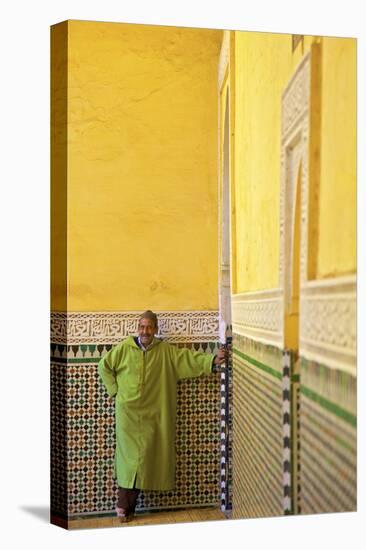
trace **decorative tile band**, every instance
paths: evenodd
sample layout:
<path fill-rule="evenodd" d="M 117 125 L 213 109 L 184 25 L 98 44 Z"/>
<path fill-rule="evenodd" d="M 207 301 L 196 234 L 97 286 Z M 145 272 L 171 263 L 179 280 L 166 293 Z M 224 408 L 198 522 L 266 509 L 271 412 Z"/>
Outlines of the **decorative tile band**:
<path fill-rule="evenodd" d="M 93 363 L 98 362 L 105 353 L 112 349 L 113 345 L 105 343 L 103 344 L 83 344 L 79 345 L 75 344 L 71 345 L 59 344 L 51 344 L 51 357 L 53 361 L 58 362 L 71 364 L 72 363 Z M 176 343 L 177 347 L 183 345 L 189 349 L 195 351 L 211 353 L 215 353 L 217 348 L 217 342 L 186 342 L 182 343 Z M 164 339 L 169 342 L 172 341 L 168 338 Z"/>
<path fill-rule="evenodd" d="M 85 313 L 75 312 L 51 312 L 51 342 L 64 344 L 103 343 L 116 343 L 129 335 L 137 333 L 138 319 L 142 312 L 105 312 L 97 313 L 89 312 Z M 208 342 L 218 339 L 218 311 L 187 311 L 173 312 L 161 311 L 156 312 L 158 316 L 159 328 L 158 336 L 167 337 L 170 342 Z"/>
<path fill-rule="evenodd" d="M 276 370 L 258 361 L 247 355 L 240 350 L 236 348 L 233 348 L 233 353 L 237 355 L 252 365 L 258 368 L 276 378 L 280 380 L 282 380 L 282 375 Z"/>
<path fill-rule="evenodd" d="M 330 401 L 326 399 L 314 391 L 308 388 L 301 384 L 301 394 L 305 396 L 312 401 L 317 404 L 322 408 L 330 412 L 339 418 L 340 418 L 355 428 L 357 425 L 357 417 L 351 413 L 345 410 L 337 404 Z"/>

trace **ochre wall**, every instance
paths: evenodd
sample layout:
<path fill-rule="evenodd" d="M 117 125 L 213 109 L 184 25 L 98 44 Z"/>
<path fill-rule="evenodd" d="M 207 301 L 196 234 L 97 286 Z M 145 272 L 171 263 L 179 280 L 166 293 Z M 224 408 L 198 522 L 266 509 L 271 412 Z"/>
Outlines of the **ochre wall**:
<path fill-rule="evenodd" d="M 108 311 L 152 309 L 163 310 L 201 310 L 217 308 L 217 66 L 222 31 L 94 22 L 68 21 L 68 160 L 67 166 L 68 198 L 68 310 L 73 311 Z M 55 299 L 54 309 L 64 309 L 63 301 Z"/>
<path fill-rule="evenodd" d="M 287 75 L 288 45 L 290 38 L 286 35 L 274 35 L 262 33 L 235 32 L 235 182 L 237 262 L 237 293 L 264 288 L 271 288 L 277 286 L 278 270 L 279 242 L 278 236 L 279 212 L 278 203 L 280 175 L 279 168 L 280 140 L 280 105 L 279 99 Z"/>
<path fill-rule="evenodd" d="M 310 243 L 314 248 L 308 252 L 316 254 L 315 279 L 353 273 L 356 268 L 356 152 L 355 129 L 356 104 L 355 87 L 355 39 L 307 37 L 292 52 L 292 35 L 248 32 L 235 32 L 235 50 L 231 54 L 231 68 L 235 73 L 235 89 L 231 95 L 232 106 L 235 110 L 235 132 L 232 144 L 234 154 L 235 216 L 236 236 L 233 254 L 236 258 L 236 289 L 237 293 L 278 287 L 279 261 L 279 228 L 281 96 L 294 71 L 313 43 L 320 43 L 321 55 L 321 88 L 320 171 L 317 242 Z"/>
<path fill-rule="evenodd" d="M 50 202 L 51 210 L 51 233 L 50 237 L 51 243 L 50 251 L 51 267 L 51 310 L 58 309 L 62 311 L 67 311 L 67 43 L 68 37 L 67 22 L 53 26 L 51 36 L 51 152 L 51 198 Z"/>
<path fill-rule="evenodd" d="M 230 93 L 229 86 L 229 75 L 227 71 L 223 80 L 219 94 L 220 116 L 219 125 L 220 123 L 219 136 L 219 162 L 221 179 L 220 177 L 219 195 L 219 204 L 223 205 L 223 183 L 224 165 L 225 157 L 224 159 L 225 137 L 225 119 L 227 98 Z M 228 260 L 226 254 L 228 253 L 224 249 L 225 245 L 223 239 L 223 229 L 224 219 L 222 210 L 220 207 L 219 214 L 219 218 L 218 222 L 220 230 L 218 233 L 218 240 L 219 238 L 218 248 L 220 257 L 219 260 L 222 265 L 223 260 Z"/>
<path fill-rule="evenodd" d="M 321 130 L 321 160 L 319 210 L 318 278 L 332 277 L 355 272 L 356 266 L 356 120 L 356 39 L 324 38 L 322 52 L 322 107 Z"/>

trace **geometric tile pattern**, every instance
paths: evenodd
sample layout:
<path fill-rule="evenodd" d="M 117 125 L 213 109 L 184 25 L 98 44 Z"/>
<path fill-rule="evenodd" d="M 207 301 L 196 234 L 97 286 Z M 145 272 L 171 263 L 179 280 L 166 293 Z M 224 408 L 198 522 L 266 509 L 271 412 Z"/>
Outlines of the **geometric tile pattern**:
<path fill-rule="evenodd" d="M 291 421 L 291 374 L 292 354 L 288 351 L 284 351 L 283 356 L 283 368 L 282 387 L 283 391 L 282 396 L 283 400 L 282 404 L 283 416 L 283 495 L 284 499 L 283 508 L 285 514 L 290 514 L 292 510 L 291 491 L 291 486 L 292 482 L 291 477 L 291 450 L 292 444 Z"/>
<path fill-rule="evenodd" d="M 246 518 L 280 516 L 284 514 L 284 474 L 283 375 L 283 361 L 282 352 L 277 348 L 264 345 L 233 333 L 233 385 L 234 389 L 233 400 L 235 408 L 233 419 L 233 518 Z"/>
<path fill-rule="evenodd" d="M 228 379 L 226 388 L 228 404 L 227 409 L 227 415 L 225 421 L 225 427 L 227 438 L 226 459 L 227 463 L 225 485 L 226 483 L 226 510 L 232 510 L 232 498 L 233 476 L 233 462 L 232 458 L 233 440 L 233 386 L 232 363 L 232 354 L 229 362 L 227 375 Z"/>
<path fill-rule="evenodd" d="M 61 517 L 74 517 L 80 515 L 114 512 L 117 489 L 113 474 L 115 444 L 114 405 L 107 395 L 97 373 L 97 365 L 100 359 L 113 345 L 106 343 L 87 343 L 67 345 L 59 342 L 51 344 L 51 450 L 52 486 L 51 503 L 52 513 Z M 166 492 L 148 491 L 140 493 L 136 509 L 152 509 L 191 506 L 218 505 L 221 497 L 220 478 L 220 421 L 221 415 L 220 388 L 220 374 L 205 377 L 178 381 L 177 396 L 176 457 L 177 462 L 175 491 Z M 210 353 L 217 353 L 217 342 L 185 342 L 175 343 L 175 345 Z"/>
<path fill-rule="evenodd" d="M 66 369 L 64 365 L 51 363 L 50 411 L 51 435 L 51 469 L 51 512 L 61 518 L 67 518 L 67 512 L 68 484 L 67 473 L 68 468 L 66 451 L 67 447 L 67 421 L 66 378 Z"/>
<path fill-rule="evenodd" d="M 297 360 L 293 353 L 277 349 L 234 333 L 233 338 L 233 376 L 235 412 L 233 420 L 233 470 L 235 474 L 233 489 L 233 518 L 266 517 L 292 513 L 299 514 L 310 514 L 355 511 L 357 507 L 357 409 L 356 405 L 357 383 L 354 374 L 301 358 Z"/>
<path fill-rule="evenodd" d="M 233 404 L 232 393 L 232 354 L 231 350 L 232 342 L 232 330 L 230 325 L 226 328 L 225 347 L 228 351 L 228 357 L 225 363 L 225 368 L 221 373 L 221 390 L 220 394 L 221 408 L 220 436 L 221 442 L 221 476 L 220 480 L 221 488 L 221 511 L 227 511 L 232 509 L 232 411 Z"/>
<path fill-rule="evenodd" d="M 301 514 L 301 504 L 300 500 L 301 488 L 300 472 L 301 462 L 301 447 L 300 430 L 301 422 L 300 399 L 300 378 L 298 374 L 292 374 L 291 379 L 291 468 L 291 486 L 292 514 Z"/>
<path fill-rule="evenodd" d="M 357 445 L 356 422 L 356 378 L 344 372 L 302 359 L 301 364 L 300 407 L 301 414 L 300 437 L 301 466 L 300 475 L 301 490 L 300 495 L 301 514 L 312 514 L 326 512 L 334 512 L 355 511 L 357 506 Z"/>
<path fill-rule="evenodd" d="M 299 379 L 297 354 L 290 350 L 283 350 L 283 376 L 282 380 L 283 394 L 283 416 L 284 472 L 283 484 L 284 498 L 284 515 L 299 513 L 299 491 L 300 487 L 299 474 L 299 468 L 300 446 L 299 438 L 300 422 L 299 397 Z"/>

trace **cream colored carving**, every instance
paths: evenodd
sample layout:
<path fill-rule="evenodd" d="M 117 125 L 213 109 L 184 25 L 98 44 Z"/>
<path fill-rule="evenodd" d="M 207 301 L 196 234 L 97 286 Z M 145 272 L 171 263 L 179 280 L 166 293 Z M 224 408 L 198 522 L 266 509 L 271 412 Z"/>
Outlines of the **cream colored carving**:
<path fill-rule="evenodd" d="M 63 313 L 52 312 L 51 317 L 51 342 L 56 343 L 74 344 L 87 343 L 116 343 L 129 335 L 137 334 L 138 319 L 141 312 L 75 313 L 77 312 Z M 168 312 L 157 312 L 159 323 L 159 335 L 172 342 L 199 342 L 216 341 L 218 337 L 218 311 L 202 311 Z"/>
<path fill-rule="evenodd" d="M 282 313 L 282 292 L 278 289 L 232 295 L 232 310 L 233 332 L 249 338 L 257 340 L 270 345 L 281 346 L 283 337 L 282 334 L 283 330 Z"/>
<path fill-rule="evenodd" d="M 309 155 L 310 77 L 310 54 L 306 54 L 284 92 L 282 102 L 281 159 L 280 226 L 280 286 L 283 291 L 283 311 L 285 312 L 291 300 L 293 234 L 295 221 L 296 192 L 300 163 L 301 167 L 301 232 L 300 255 L 300 355 L 309 359 L 350 372 L 355 372 L 356 358 L 356 277 L 341 278 L 325 281 L 307 281 L 308 235 L 309 174 L 308 159 Z"/>
<path fill-rule="evenodd" d="M 356 357 L 357 345 L 356 322 L 356 276 L 351 276 L 325 280 L 307 282 L 301 289 L 301 295 L 300 352 L 301 356 L 332 367 L 356 374 Z"/>
<path fill-rule="evenodd" d="M 291 302 L 292 260 L 293 240 L 294 234 L 296 197 L 299 169 L 301 163 L 301 233 L 300 256 L 300 281 L 305 282 L 307 269 L 308 195 L 308 160 L 309 138 L 309 112 L 310 90 L 310 53 L 303 59 L 285 90 L 282 99 L 281 155 L 280 220 L 280 251 L 279 274 L 280 287 L 284 290 L 284 309 Z"/>
<path fill-rule="evenodd" d="M 295 73 L 291 79 L 283 94 L 282 123 L 282 134 L 285 139 L 293 130 L 294 126 L 298 126 L 298 122 L 303 117 L 307 116 L 307 112 L 309 103 L 310 95 L 310 56 L 308 53 L 301 62 Z"/>

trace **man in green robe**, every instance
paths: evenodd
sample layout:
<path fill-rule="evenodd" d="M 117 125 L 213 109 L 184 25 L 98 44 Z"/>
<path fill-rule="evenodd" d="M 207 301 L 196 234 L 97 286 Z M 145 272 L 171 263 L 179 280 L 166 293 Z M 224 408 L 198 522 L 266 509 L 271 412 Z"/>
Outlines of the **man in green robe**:
<path fill-rule="evenodd" d="M 225 360 L 225 351 L 220 349 L 217 355 L 202 353 L 174 346 L 155 337 L 158 330 L 157 316 L 149 310 L 141 315 L 138 326 L 138 337 L 128 337 L 106 354 L 99 363 L 98 370 L 109 396 L 115 400 L 116 438 L 115 473 L 119 487 L 118 492 L 117 514 L 123 521 L 133 514 L 140 489 L 165 491 L 172 490 L 175 485 L 175 441 L 177 381 L 184 378 L 190 378 L 212 374 Z"/>

